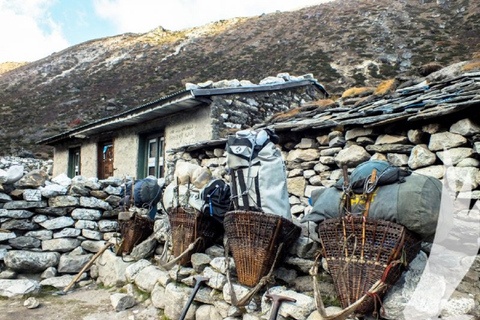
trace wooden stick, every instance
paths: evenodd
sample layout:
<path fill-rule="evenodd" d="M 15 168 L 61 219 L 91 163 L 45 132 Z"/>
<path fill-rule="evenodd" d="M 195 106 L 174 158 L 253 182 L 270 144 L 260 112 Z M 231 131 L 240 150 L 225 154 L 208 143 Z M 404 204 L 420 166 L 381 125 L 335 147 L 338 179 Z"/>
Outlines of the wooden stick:
<path fill-rule="evenodd" d="M 106 245 L 99 250 L 85 266 L 81 269 L 77 275 L 63 291 L 63 293 L 66 293 L 78 280 L 83 273 L 84 272 L 90 267 L 99 256 L 111 246 L 114 244 L 112 243 L 107 243 Z"/>

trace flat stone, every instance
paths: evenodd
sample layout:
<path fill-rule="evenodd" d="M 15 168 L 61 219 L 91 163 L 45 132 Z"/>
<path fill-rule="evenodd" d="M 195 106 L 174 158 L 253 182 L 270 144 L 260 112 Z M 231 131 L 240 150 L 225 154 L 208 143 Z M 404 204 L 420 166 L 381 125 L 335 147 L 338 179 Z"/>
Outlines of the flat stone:
<path fill-rule="evenodd" d="M 0 203 L 4 203 L 12 201 L 12 198 L 8 195 L 2 192 L 0 192 Z"/>
<path fill-rule="evenodd" d="M 79 199 L 80 198 L 72 196 L 67 195 L 63 196 L 58 196 L 48 199 L 48 203 L 50 207 L 75 207 L 79 205 Z"/>
<path fill-rule="evenodd" d="M 75 228 L 78 229 L 83 229 L 98 230 L 98 224 L 96 221 L 82 220 L 78 220 L 75 224 Z"/>
<path fill-rule="evenodd" d="M 100 199 L 99 199 L 92 197 L 80 197 L 80 206 L 88 208 L 100 209 L 107 210 L 112 210 L 112 208 L 109 203 Z"/>
<path fill-rule="evenodd" d="M 41 191 L 37 189 L 25 189 L 23 193 L 23 197 L 25 201 L 41 201 L 42 199 Z"/>
<path fill-rule="evenodd" d="M 38 224 L 37 224 L 25 219 L 13 219 L 2 223 L 2 224 L 0 228 L 2 229 L 9 230 L 27 230 L 29 231 L 34 230 L 39 228 Z"/>
<path fill-rule="evenodd" d="M 410 154 L 411 150 L 413 149 L 413 145 L 395 144 L 383 144 L 381 145 L 371 145 L 366 147 L 366 150 L 373 153 L 373 152 L 384 153 L 401 153 Z"/>
<path fill-rule="evenodd" d="M 53 277 L 42 280 L 40 283 L 41 286 L 47 286 L 54 287 L 60 290 L 62 290 L 66 288 L 72 281 L 76 276 L 74 275 L 63 275 L 61 276 Z M 87 274 L 83 273 L 78 280 L 83 280 L 87 278 Z"/>
<path fill-rule="evenodd" d="M 79 236 L 81 232 L 81 230 L 74 228 L 65 228 L 60 231 L 53 234 L 53 238 L 57 239 L 58 238 L 75 238 Z"/>
<path fill-rule="evenodd" d="M 94 240 L 86 240 L 82 242 L 81 241 L 81 246 L 87 251 L 95 253 L 101 250 L 105 245 L 106 244 L 105 241 L 101 240 L 96 241 Z"/>
<path fill-rule="evenodd" d="M 76 223 L 75 222 L 72 218 L 64 216 L 47 220 L 39 224 L 44 228 L 50 230 L 60 229 L 63 228 L 67 227 L 72 226 Z"/>
<path fill-rule="evenodd" d="M 59 263 L 60 254 L 56 252 L 38 252 L 23 250 L 10 250 L 5 256 L 4 261 L 6 266 L 11 269 L 16 271 L 33 273 L 37 272 L 41 272 L 50 267 L 55 266 Z"/>
<path fill-rule="evenodd" d="M 461 161 L 473 155 L 474 153 L 473 149 L 469 148 L 452 148 L 445 151 L 440 151 L 436 153 L 436 154 L 441 161 L 445 164 L 450 165 L 456 165 Z"/>
<path fill-rule="evenodd" d="M 39 248 L 41 245 L 41 241 L 36 238 L 27 236 L 21 236 L 9 240 L 8 242 L 11 247 L 15 249 L 28 249 Z"/>
<path fill-rule="evenodd" d="M 99 231 L 104 232 L 113 232 L 118 230 L 119 226 L 117 221 L 105 220 L 100 220 L 99 222 L 98 220 L 98 225 Z"/>
<path fill-rule="evenodd" d="M 33 280 L 25 279 L 0 279 L 0 296 L 8 298 L 18 297 L 19 296 L 23 296 L 27 294 L 39 292 L 40 286 L 38 282 Z"/>
<path fill-rule="evenodd" d="M 444 149 L 448 149 L 458 147 L 464 145 L 467 141 L 467 139 L 461 135 L 449 132 L 443 132 L 434 134 L 430 137 L 430 141 L 428 147 L 432 151 L 443 151 Z"/>
<path fill-rule="evenodd" d="M 369 136 L 373 134 L 373 129 L 369 128 L 353 128 L 350 130 L 346 131 L 345 135 L 345 139 L 348 140 L 353 140 L 359 137 Z"/>
<path fill-rule="evenodd" d="M 58 238 L 60 239 L 43 240 L 42 243 L 42 250 L 44 251 L 48 251 L 67 252 L 72 250 L 79 246 L 81 242 L 79 240 L 70 238 Z"/>
<path fill-rule="evenodd" d="M 19 201 L 14 201 L 8 202 L 4 204 L 3 209 L 25 209 L 40 208 L 47 207 L 47 202 L 45 201 L 33 201 L 17 200 Z"/>
<path fill-rule="evenodd" d="M 12 210 L 0 209 L 0 217 L 3 217 L 15 219 L 27 219 L 33 216 L 34 213 L 30 211 L 26 210 Z"/>
<path fill-rule="evenodd" d="M 445 171 L 445 166 L 441 165 L 434 165 L 436 166 L 431 166 L 414 170 L 414 172 L 420 174 L 437 178 L 438 179 L 442 179 L 444 175 Z"/>
<path fill-rule="evenodd" d="M 60 184 L 52 184 L 48 185 L 44 186 L 46 187 L 41 188 L 41 195 L 46 198 L 51 198 L 62 195 L 66 195 L 67 191 L 68 191 L 67 187 L 59 185 Z"/>
<path fill-rule="evenodd" d="M 69 207 L 60 207 L 62 208 L 55 207 L 47 207 L 45 208 L 35 208 L 35 212 L 41 214 L 51 215 L 56 216 L 63 216 L 67 215 Z"/>
<path fill-rule="evenodd" d="M 53 238 L 53 232 L 50 230 L 37 230 L 33 231 L 29 231 L 24 235 L 27 236 L 36 238 L 40 240 L 48 240 Z"/>
<path fill-rule="evenodd" d="M 375 144 L 377 145 L 388 144 L 404 144 L 408 142 L 408 138 L 404 136 L 395 135 L 391 135 L 385 134 L 386 135 L 381 135 L 377 137 Z"/>
<path fill-rule="evenodd" d="M 466 118 L 461 120 L 460 120 L 453 124 L 450 128 L 450 132 L 464 136 L 471 136 L 475 134 L 480 133 L 480 125 L 479 125 L 471 120 L 471 119 Z"/>
<path fill-rule="evenodd" d="M 15 233 L 13 232 L 0 232 L 0 242 L 2 242 L 8 240 L 13 239 L 17 237 Z"/>
<path fill-rule="evenodd" d="M 102 213 L 100 210 L 92 209 L 77 208 L 72 211 L 71 215 L 73 219 L 78 220 L 98 220 L 102 217 Z"/>
<path fill-rule="evenodd" d="M 289 152 L 286 161 L 289 162 L 295 162 L 316 161 L 320 158 L 320 153 L 318 149 L 296 149 Z"/>
<path fill-rule="evenodd" d="M 80 229 L 74 229 L 79 231 L 81 231 L 82 236 L 88 239 L 93 240 L 102 240 L 103 238 L 103 233 L 94 230 L 86 229 L 78 230 Z"/>

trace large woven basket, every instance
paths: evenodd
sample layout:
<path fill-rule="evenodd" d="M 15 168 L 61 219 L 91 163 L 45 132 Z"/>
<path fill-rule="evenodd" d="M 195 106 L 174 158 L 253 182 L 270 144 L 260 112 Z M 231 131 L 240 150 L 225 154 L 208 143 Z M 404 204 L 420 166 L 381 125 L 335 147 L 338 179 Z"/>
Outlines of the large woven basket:
<path fill-rule="evenodd" d="M 225 235 L 228 239 L 228 243 L 235 263 L 239 283 L 252 287 L 256 285 L 262 277 L 266 275 L 274 263 L 276 254 L 280 243 L 284 243 L 284 253 L 298 237 L 300 235 L 301 229 L 290 221 L 280 216 L 261 212 L 247 211 L 231 211 L 226 214 L 224 219 Z M 281 253 L 279 260 L 283 257 Z"/>
<path fill-rule="evenodd" d="M 413 260 L 420 250 L 420 238 L 401 225 L 392 222 L 359 217 L 327 219 L 319 225 L 319 235 L 323 248 L 323 254 L 327 261 L 328 268 L 333 278 L 335 288 L 344 309 L 365 295 L 372 285 L 379 280 L 383 280 L 387 285 L 395 284 L 407 264 Z M 355 311 L 360 314 L 364 314 L 375 309 L 377 297 L 369 295 Z M 385 291 L 378 293 L 378 298 L 382 298 Z"/>
<path fill-rule="evenodd" d="M 117 250 L 117 255 L 121 255 L 124 253 L 130 253 L 135 246 L 140 243 L 146 239 L 152 234 L 154 225 L 154 221 L 147 217 L 141 216 L 136 214 L 129 220 L 123 221 L 119 221 L 119 226 L 122 237 L 122 241 L 119 248 Z"/>
<path fill-rule="evenodd" d="M 178 265 L 184 265 L 190 262 L 191 256 L 194 253 L 204 251 L 206 247 L 212 243 L 216 234 L 218 234 L 218 227 L 213 220 L 200 213 L 200 211 L 193 209 L 189 210 L 179 207 L 175 207 L 168 214 L 172 235 L 173 256 L 177 257 L 183 253 L 188 248 L 190 244 L 194 243 L 197 238 L 201 238 L 192 251 L 179 260 Z"/>

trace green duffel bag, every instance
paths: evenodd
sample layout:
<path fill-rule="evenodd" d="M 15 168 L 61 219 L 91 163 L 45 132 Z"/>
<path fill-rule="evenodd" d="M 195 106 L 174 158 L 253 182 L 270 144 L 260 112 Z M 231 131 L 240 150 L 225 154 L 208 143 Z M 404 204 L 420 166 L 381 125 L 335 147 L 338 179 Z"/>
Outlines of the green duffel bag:
<path fill-rule="evenodd" d="M 374 219 L 380 219 L 394 222 L 402 225 L 421 236 L 423 240 L 431 241 L 435 233 L 438 220 L 441 200 L 442 186 L 441 181 L 433 177 L 413 173 L 405 178 L 404 182 L 385 185 L 376 188 L 373 193 L 368 216 Z M 326 219 L 335 218 L 339 217 L 343 215 L 343 202 L 342 200 L 343 192 L 333 187 L 314 191 L 311 198 L 312 206 L 312 211 L 303 218 L 302 222 L 311 221 L 318 223 Z M 362 214 L 366 205 L 360 198 L 361 194 L 352 196 L 352 212 L 355 214 Z"/>

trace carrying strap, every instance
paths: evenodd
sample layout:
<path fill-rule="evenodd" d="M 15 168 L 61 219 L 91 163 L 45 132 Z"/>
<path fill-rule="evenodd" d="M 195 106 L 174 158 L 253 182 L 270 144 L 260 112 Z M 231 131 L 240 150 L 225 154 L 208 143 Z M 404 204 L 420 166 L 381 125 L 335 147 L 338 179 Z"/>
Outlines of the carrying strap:
<path fill-rule="evenodd" d="M 232 183 L 231 182 L 232 191 L 232 195 L 231 197 L 233 201 L 235 210 L 238 210 L 239 208 L 238 195 L 238 191 L 236 183 L 236 170 L 231 169 L 233 170 L 230 171 L 231 175 L 231 179 Z"/>
<path fill-rule="evenodd" d="M 242 199 L 243 203 L 243 208 L 246 210 L 248 210 L 250 206 L 249 205 L 248 192 L 247 187 L 245 182 L 245 178 L 243 174 L 243 169 L 242 171 L 241 169 L 237 171 L 238 181 L 240 186 Z"/>

